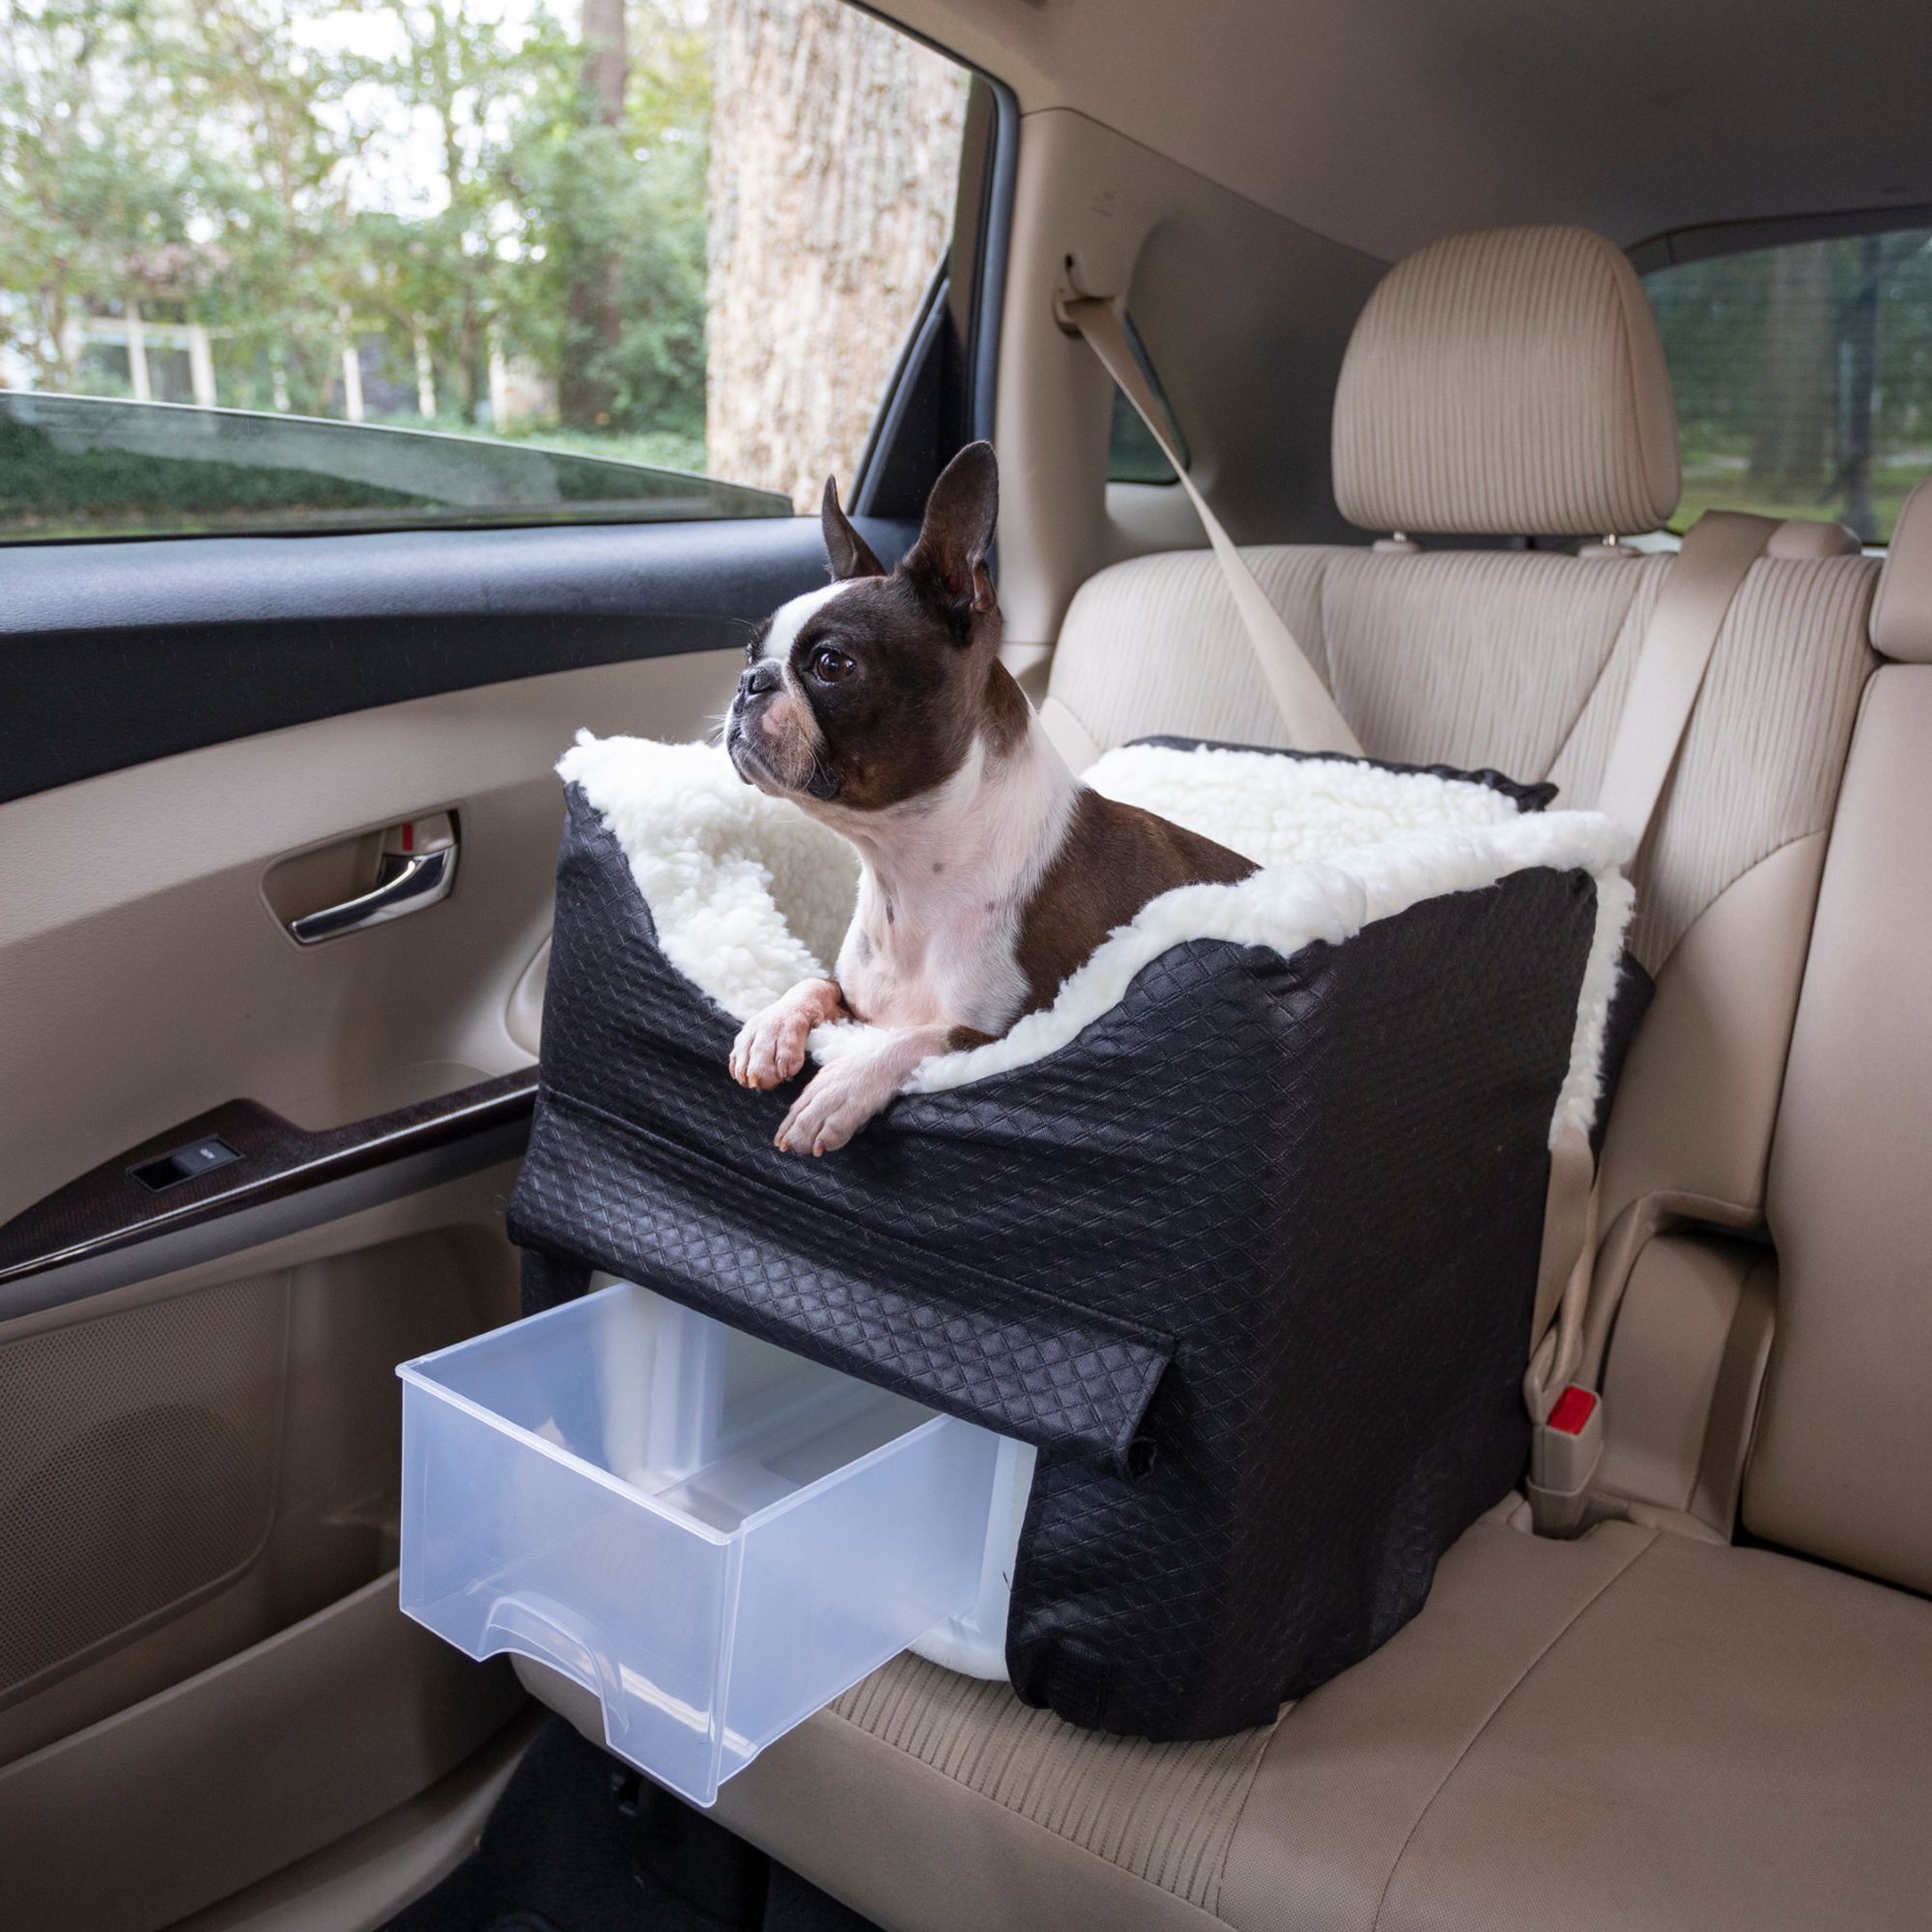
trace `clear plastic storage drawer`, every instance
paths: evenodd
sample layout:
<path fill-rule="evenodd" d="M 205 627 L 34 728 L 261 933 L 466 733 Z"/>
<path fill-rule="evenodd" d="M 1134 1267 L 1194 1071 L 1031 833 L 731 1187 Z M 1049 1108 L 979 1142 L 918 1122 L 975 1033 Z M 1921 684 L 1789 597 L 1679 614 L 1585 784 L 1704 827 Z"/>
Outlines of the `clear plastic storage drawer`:
<path fill-rule="evenodd" d="M 739 1333 L 630 1284 L 620 1284 L 405 1365 L 401 1607 L 475 1659 L 511 1651 L 550 1663 L 600 1696 L 611 1749 L 699 1805 L 756 1752 L 927 1632 L 971 1612 L 981 1598 L 998 1467 L 1011 1481 L 999 1437 Z"/>

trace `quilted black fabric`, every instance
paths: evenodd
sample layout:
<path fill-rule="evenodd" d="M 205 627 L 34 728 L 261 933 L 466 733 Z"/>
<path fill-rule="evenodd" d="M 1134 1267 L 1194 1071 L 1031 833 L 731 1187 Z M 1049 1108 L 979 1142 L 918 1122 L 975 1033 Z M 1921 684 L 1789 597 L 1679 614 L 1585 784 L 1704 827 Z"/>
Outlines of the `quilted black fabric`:
<path fill-rule="evenodd" d="M 1015 1577 L 1007 1656 L 1019 1693 L 1077 1723 L 1162 1739 L 1217 1735 L 1254 1724 L 1376 1648 L 1420 1608 L 1441 1550 L 1520 1475 L 1528 1441 L 1520 1399 L 1554 1102 L 1563 1080 L 1595 913 L 1590 876 L 1537 869 L 1373 923 L 1342 948 L 1314 943 L 1287 960 L 1268 949 L 1208 940 L 1177 945 L 1141 971 L 1122 1003 L 1045 1061 L 949 1093 L 902 1098 L 837 1156 L 800 1160 L 770 1146 L 793 1093 L 750 1094 L 725 1072 L 735 1023 L 668 963 L 617 842 L 573 791 L 562 847 L 536 1122 L 510 1213 L 533 1307 L 582 1291 L 592 1266 L 623 1275 L 824 1362 L 1039 1446 Z"/>

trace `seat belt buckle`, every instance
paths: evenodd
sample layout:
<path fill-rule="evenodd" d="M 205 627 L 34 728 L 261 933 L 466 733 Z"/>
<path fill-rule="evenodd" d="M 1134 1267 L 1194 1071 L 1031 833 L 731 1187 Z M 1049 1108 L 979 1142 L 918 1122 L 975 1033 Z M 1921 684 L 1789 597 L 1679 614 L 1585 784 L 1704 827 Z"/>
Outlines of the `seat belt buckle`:
<path fill-rule="evenodd" d="M 1589 1511 L 1591 1489 L 1604 1455 L 1603 1406 L 1598 1394 L 1574 1383 L 1563 1388 L 1543 1423 L 1533 1426 L 1529 1478 L 1526 1489 L 1535 1533 L 1561 1539 L 1573 1538 L 1583 1528 Z"/>

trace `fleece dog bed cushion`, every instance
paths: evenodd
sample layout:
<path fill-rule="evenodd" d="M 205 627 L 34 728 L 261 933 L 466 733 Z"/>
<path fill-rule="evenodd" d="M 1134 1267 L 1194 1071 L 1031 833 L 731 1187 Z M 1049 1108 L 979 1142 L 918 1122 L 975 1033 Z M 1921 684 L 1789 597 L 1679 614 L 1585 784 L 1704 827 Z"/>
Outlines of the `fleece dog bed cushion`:
<path fill-rule="evenodd" d="M 836 836 L 741 782 L 716 749 L 583 737 L 559 765 L 568 792 L 535 1122 L 511 1211 L 533 1308 L 582 1291 L 593 1267 L 628 1277 L 801 1352 L 1034 1445 L 1039 1453 L 1013 1568 L 1005 1659 L 1019 1693 L 1075 1722 L 1159 1738 L 1215 1735 L 1256 1723 L 1379 1645 L 1421 1606 L 1440 1551 L 1520 1476 L 1528 1444 L 1521 1396 L 1551 1137 L 1597 1120 L 1630 895 L 1624 836 L 1600 815 L 1537 810 L 1548 796 L 1496 780 L 1224 748 L 1127 747 L 1099 760 L 1088 781 L 1239 849 L 1264 868 L 1236 885 L 1181 888 L 1151 902 L 1003 1039 L 925 1062 L 906 1094 L 836 1156 L 780 1155 L 770 1141 L 795 1089 L 760 1095 L 731 1083 L 725 1058 L 741 1021 L 834 958 L 855 897 L 856 859 Z M 855 1028 L 815 1032 L 813 1057 L 836 1056 Z"/>

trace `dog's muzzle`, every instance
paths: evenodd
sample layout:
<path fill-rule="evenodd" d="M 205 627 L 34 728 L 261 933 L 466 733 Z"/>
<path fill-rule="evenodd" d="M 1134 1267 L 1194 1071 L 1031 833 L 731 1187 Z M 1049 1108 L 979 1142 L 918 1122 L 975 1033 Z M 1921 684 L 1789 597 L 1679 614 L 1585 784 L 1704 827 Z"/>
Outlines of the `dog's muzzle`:
<path fill-rule="evenodd" d="M 741 778 L 753 782 L 757 775 L 769 780 L 776 776 L 757 754 L 754 746 L 756 716 L 760 705 L 782 686 L 782 671 L 778 664 L 762 659 L 747 667 L 742 674 L 726 722 L 724 740 L 727 754 Z"/>
<path fill-rule="evenodd" d="M 735 703 L 726 720 L 724 737 L 724 745 L 728 757 L 739 777 L 747 782 L 754 782 L 758 776 L 770 777 L 763 770 L 752 748 L 751 737 L 741 709 Z"/>
<path fill-rule="evenodd" d="M 783 788 L 781 779 L 759 750 L 757 725 L 761 699 L 755 694 L 749 701 L 742 686 L 726 717 L 724 733 L 724 746 L 730 761 L 741 780 L 761 789 Z"/>
<path fill-rule="evenodd" d="M 740 778 L 759 789 L 789 796 L 801 794 L 825 802 L 836 798 L 840 787 L 837 776 L 815 755 L 809 757 L 805 773 L 786 773 L 774 763 L 761 740 L 759 726 L 766 704 L 782 691 L 784 679 L 781 665 L 762 659 L 745 669 L 725 723 L 724 737 L 725 751 Z"/>

